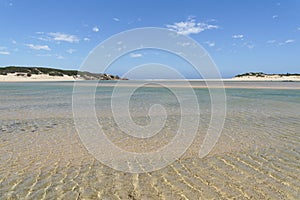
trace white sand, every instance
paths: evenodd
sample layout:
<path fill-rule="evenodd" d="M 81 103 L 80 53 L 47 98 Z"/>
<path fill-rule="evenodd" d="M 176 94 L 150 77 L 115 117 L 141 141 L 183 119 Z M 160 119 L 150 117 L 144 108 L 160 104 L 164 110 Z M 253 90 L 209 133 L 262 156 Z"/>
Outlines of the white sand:
<path fill-rule="evenodd" d="M 287 76 L 271 75 L 266 75 L 263 77 L 249 76 L 235 77 L 229 80 L 244 81 L 300 81 L 300 76 Z"/>
<path fill-rule="evenodd" d="M 29 77 L 28 78 L 26 73 L 9 73 L 6 75 L 0 75 L 0 82 L 30 82 L 41 81 L 39 82 L 46 81 L 65 81 L 84 80 L 82 79 L 83 78 L 64 75 L 65 76 L 50 76 L 47 74 L 41 74 L 39 75 L 33 74 Z M 265 75 L 264 77 L 248 76 L 236 77 L 228 79 L 209 79 L 206 81 L 300 81 L 300 76 L 289 76 L 269 75 Z M 206 79 L 204 79 L 194 80 L 194 79 L 190 81 L 202 81 Z M 17 76 L 17 74 L 23 74 L 23 76 Z M 173 81 L 171 80 L 166 80 L 169 81 Z"/>
<path fill-rule="evenodd" d="M 73 76 L 66 76 L 68 75 L 60 76 L 51 76 L 47 74 L 39 74 L 41 75 L 32 74 L 29 78 L 26 73 L 10 73 L 6 75 L 0 75 L 0 82 L 25 82 L 44 81 L 71 81 L 78 80 L 78 78 L 75 79 Z M 17 74 L 23 74 L 23 76 L 17 76 Z"/>

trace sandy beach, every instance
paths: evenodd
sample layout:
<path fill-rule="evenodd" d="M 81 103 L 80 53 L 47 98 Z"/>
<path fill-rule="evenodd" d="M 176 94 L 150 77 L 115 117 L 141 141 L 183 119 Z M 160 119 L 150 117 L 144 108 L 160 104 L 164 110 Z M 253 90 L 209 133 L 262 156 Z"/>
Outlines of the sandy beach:
<path fill-rule="evenodd" d="M 84 80 L 83 78 L 72 76 L 65 75 L 61 76 L 51 76 L 47 74 L 32 74 L 29 78 L 26 73 L 9 73 L 6 75 L 0 75 L 0 82 L 38 82 L 59 81 L 67 81 Z M 241 82 L 245 81 L 245 82 L 249 81 L 276 82 L 296 82 L 300 81 L 300 76 L 289 76 L 269 75 L 264 76 L 266 77 L 246 76 L 238 77 L 222 79 L 194 79 L 188 80 L 193 82 L 196 81 L 203 81 L 218 82 L 222 81 L 224 82 L 237 81 Z M 161 81 L 182 81 L 180 80 L 158 80 Z"/>
<path fill-rule="evenodd" d="M 29 78 L 26 73 L 9 73 L 6 75 L 0 75 L 0 82 L 33 82 L 38 81 L 36 82 L 49 81 L 71 81 L 78 80 L 80 79 L 76 79 L 72 76 L 62 75 L 64 76 L 52 76 L 45 74 L 39 74 L 41 75 L 32 74 Z"/>
<path fill-rule="evenodd" d="M 288 76 L 272 75 L 266 75 L 263 77 L 249 76 L 235 77 L 228 80 L 237 81 L 300 81 L 300 76 Z"/>

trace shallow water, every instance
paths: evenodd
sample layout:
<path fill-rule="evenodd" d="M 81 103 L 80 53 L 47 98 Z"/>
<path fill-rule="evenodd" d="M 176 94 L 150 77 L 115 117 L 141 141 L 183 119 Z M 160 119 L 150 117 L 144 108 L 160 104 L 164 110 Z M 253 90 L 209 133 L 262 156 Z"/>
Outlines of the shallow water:
<path fill-rule="evenodd" d="M 58 82 L 56 83 L 0 83 L 0 199 L 299 199 L 300 178 L 300 96 L 299 83 L 263 82 L 226 82 L 227 112 L 224 128 L 218 142 L 209 155 L 202 159 L 198 157 L 199 147 L 207 130 L 210 117 L 210 100 L 208 91 L 203 82 L 193 82 L 201 111 L 199 129 L 194 142 L 184 155 L 169 166 L 156 171 L 139 174 L 124 173 L 107 167 L 93 157 L 82 144 L 75 129 L 72 111 L 72 100 L 73 82 Z M 117 127 L 110 110 L 110 97 L 114 82 L 106 82 L 97 89 L 95 107 L 98 118 L 109 139 L 121 148 L 137 152 L 152 151 L 167 144 L 174 137 L 180 118 L 179 103 L 168 89 L 148 86 L 138 90 L 131 98 L 130 107 L 133 120 L 139 125 L 146 125 L 150 122 L 147 113 L 150 105 L 157 103 L 162 104 L 168 113 L 166 124 L 159 134 L 145 141 L 139 138 L 134 138 L 122 133 Z M 123 87 L 133 87 L 137 82 L 125 82 Z M 173 87 L 180 87 L 181 83 L 175 82 Z M 89 83 L 83 85 L 89 88 Z"/>

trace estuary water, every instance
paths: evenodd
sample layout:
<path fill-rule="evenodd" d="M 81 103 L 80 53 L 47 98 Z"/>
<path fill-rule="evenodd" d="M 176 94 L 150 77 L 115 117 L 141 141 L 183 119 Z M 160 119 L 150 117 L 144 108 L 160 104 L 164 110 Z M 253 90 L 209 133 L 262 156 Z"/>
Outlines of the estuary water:
<path fill-rule="evenodd" d="M 211 101 L 209 92 L 204 81 L 192 81 L 191 85 L 196 96 L 200 111 L 197 132 L 192 144 L 182 156 L 164 168 L 150 172 L 140 173 L 128 173 L 110 168 L 95 158 L 83 144 L 77 132 L 73 117 L 72 106 L 73 82 L 0 83 L 0 199 L 300 199 L 300 82 L 224 82 L 226 97 L 226 114 L 225 123 L 220 137 L 211 152 L 205 158 L 198 158 L 199 149 L 207 132 L 211 116 Z M 162 105 L 167 116 L 163 128 L 154 136 L 147 139 L 133 137 L 122 132 L 114 118 L 114 114 L 111 110 L 111 98 L 116 82 L 106 81 L 99 84 L 95 92 L 95 112 L 100 126 L 113 144 L 127 151 L 139 153 L 157 150 L 172 141 L 180 125 L 181 116 L 180 103 L 172 91 L 154 82 L 122 81 L 118 87 L 129 88 L 141 84 L 146 84 L 135 90 L 128 103 L 131 120 L 140 126 L 150 125 L 149 109 L 155 104 Z M 171 88 L 187 89 L 181 81 L 167 82 Z M 87 81 L 80 83 L 85 92 L 96 83 Z M 188 102 L 191 97 L 187 95 L 183 98 Z M 220 90 L 216 85 L 212 90 Z M 120 113 L 124 111 L 119 107 Z M 118 98 L 123 98 L 121 93 Z"/>

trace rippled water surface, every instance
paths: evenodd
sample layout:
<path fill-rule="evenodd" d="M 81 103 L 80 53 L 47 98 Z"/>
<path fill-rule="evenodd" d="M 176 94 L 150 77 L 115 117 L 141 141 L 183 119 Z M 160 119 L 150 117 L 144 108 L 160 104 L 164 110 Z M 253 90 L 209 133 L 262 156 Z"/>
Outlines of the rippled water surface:
<path fill-rule="evenodd" d="M 114 170 L 104 165 L 93 157 L 86 149 L 80 140 L 75 128 L 72 111 L 72 99 L 73 83 L 60 82 L 50 83 L 0 83 L 0 199 L 300 199 L 300 83 L 268 82 L 226 82 L 227 112 L 224 128 L 217 144 L 207 157 L 200 159 L 198 155 L 199 149 L 207 130 L 210 117 L 210 96 L 203 82 L 193 82 L 192 85 L 198 98 L 200 110 L 200 123 L 196 138 L 191 146 L 183 156 L 169 166 L 157 171 L 138 174 L 127 173 Z M 175 136 L 180 120 L 180 104 L 170 90 L 151 85 L 138 89 L 133 95 L 129 104 L 133 122 L 143 126 L 149 124 L 148 110 L 152 104 L 161 104 L 168 113 L 165 126 L 160 133 L 146 141 L 140 138 L 134 138 L 122 133 L 115 123 L 110 107 L 110 98 L 114 82 L 107 82 L 96 89 L 95 107 L 99 122 L 110 140 L 119 147 L 129 151 L 140 152 L 152 151 L 167 144 Z M 124 82 L 123 87 L 132 87 L 136 82 Z M 180 87 L 180 82 L 174 82 L 174 87 Z M 84 87 L 89 87 L 89 83 L 82 83 Z"/>

